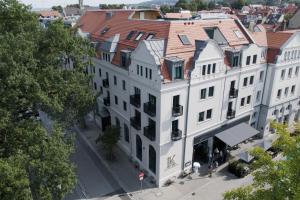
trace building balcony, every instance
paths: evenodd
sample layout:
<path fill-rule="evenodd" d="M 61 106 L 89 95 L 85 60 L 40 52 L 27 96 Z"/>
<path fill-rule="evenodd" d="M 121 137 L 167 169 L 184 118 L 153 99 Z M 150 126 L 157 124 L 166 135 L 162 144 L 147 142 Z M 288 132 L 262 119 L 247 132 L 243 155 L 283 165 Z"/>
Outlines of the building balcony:
<path fill-rule="evenodd" d="M 102 83 L 104 88 L 108 88 L 109 86 L 109 82 L 108 78 L 104 79 L 103 78 Z"/>
<path fill-rule="evenodd" d="M 234 110 L 228 110 L 227 113 L 227 119 L 231 119 L 235 118 L 236 111 Z"/>
<path fill-rule="evenodd" d="M 172 113 L 173 117 L 177 117 L 183 115 L 183 106 L 179 105 L 175 105 L 177 106 L 173 106 Z"/>
<path fill-rule="evenodd" d="M 106 97 L 104 98 L 103 99 L 105 107 L 106 106 L 110 106 L 110 97 Z"/>
<path fill-rule="evenodd" d="M 131 117 L 130 119 L 130 123 L 132 127 L 133 127 L 137 130 L 141 130 L 141 121 L 136 117 Z"/>
<path fill-rule="evenodd" d="M 133 94 L 135 95 L 130 95 L 130 104 L 138 108 L 140 108 L 141 102 L 140 98 L 140 94 Z"/>
<path fill-rule="evenodd" d="M 238 94 L 238 89 L 231 88 L 229 92 L 229 98 L 237 98 Z"/>
<path fill-rule="evenodd" d="M 148 114 L 149 116 L 154 117 L 156 116 L 156 109 L 155 105 L 154 105 L 149 102 L 145 103 L 144 104 L 144 112 Z"/>
<path fill-rule="evenodd" d="M 171 135 L 171 137 L 172 141 L 176 141 L 181 139 L 182 137 L 182 130 L 178 129 L 174 130 L 172 130 Z"/>
<path fill-rule="evenodd" d="M 147 126 L 145 127 L 144 128 L 144 136 L 148 138 L 149 140 L 154 141 L 155 141 L 155 127 L 151 126 Z"/>

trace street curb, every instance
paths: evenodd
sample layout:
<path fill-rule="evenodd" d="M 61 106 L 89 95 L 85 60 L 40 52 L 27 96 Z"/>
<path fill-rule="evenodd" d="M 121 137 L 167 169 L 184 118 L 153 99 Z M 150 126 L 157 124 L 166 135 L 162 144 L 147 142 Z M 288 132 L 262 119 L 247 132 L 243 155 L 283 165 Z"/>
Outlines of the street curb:
<path fill-rule="evenodd" d="M 96 156 L 109 172 L 113 177 L 119 185 L 125 192 L 130 199 L 133 200 L 127 193 L 128 193 L 127 189 L 123 183 L 119 179 L 111 169 L 109 166 L 109 164 L 100 156 L 96 150 L 88 140 L 85 136 L 83 136 L 80 130 L 76 124 L 75 129 L 78 134 L 78 135 L 86 144 Z"/>

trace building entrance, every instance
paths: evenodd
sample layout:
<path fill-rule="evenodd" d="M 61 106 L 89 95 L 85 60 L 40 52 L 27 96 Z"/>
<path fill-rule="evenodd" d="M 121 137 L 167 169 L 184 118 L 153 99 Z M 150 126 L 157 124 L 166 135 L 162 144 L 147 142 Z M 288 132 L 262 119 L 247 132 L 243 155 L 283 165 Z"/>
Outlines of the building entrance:
<path fill-rule="evenodd" d="M 206 140 L 198 144 L 194 145 L 193 156 L 193 162 L 198 162 L 202 164 L 207 163 L 208 163 L 209 159 L 209 155 L 208 157 L 209 151 L 208 140 Z"/>

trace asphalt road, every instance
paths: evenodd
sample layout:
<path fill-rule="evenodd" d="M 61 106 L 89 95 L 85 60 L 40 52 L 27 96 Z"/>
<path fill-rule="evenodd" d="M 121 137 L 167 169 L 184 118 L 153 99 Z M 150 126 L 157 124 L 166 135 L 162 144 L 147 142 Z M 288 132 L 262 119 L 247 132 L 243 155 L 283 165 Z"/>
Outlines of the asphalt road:
<path fill-rule="evenodd" d="M 123 189 L 119 185 L 110 173 L 104 166 L 95 154 L 90 149 L 80 137 L 76 137 L 75 146 L 76 144 L 76 150 L 75 154 L 71 158 L 77 168 L 76 170 L 78 177 L 78 183 L 72 194 L 67 195 L 66 200 L 85 199 L 95 198 L 99 198 L 103 197 L 104 198 L 115 194 L 124 193 Z"/>

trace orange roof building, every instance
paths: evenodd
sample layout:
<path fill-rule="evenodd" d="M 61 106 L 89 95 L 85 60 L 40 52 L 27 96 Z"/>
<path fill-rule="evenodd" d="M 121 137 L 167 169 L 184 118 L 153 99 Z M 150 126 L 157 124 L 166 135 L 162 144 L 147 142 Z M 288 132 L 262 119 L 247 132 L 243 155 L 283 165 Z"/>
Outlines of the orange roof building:
<path fill-rule="evenodd" d="M 270 119 L 289 124 L 300 119 L 300 39 L 299 32 L 267 32 L 262 24 L 254 28 L 255 32 L 251 33 L 244 27 L 236 16 L 214 13 L 202 13 L 192 19 L 173 20 L 164 18 L 158 10 L 110 10 L 88 11 L 82 16 L 77 24 L 78 34 L 89 39 L 96 52 L 96 57 L 91 59 L 95 64 L 87 69 L 92 78 L 91 82 L 97 98 L 96 122 L 103 131 L 112 124 L 119 127 L 121 136 L 119 145 L 149 177 L 160 187 L 184 172 L 188 174 L 195 162 L 210 164 L 215 160 L 213 153 L 216 147 L 219 151 L 226 151 L 228 146 L 233 147 L 258 134 L 263 137 L 270 136 Z"/>

